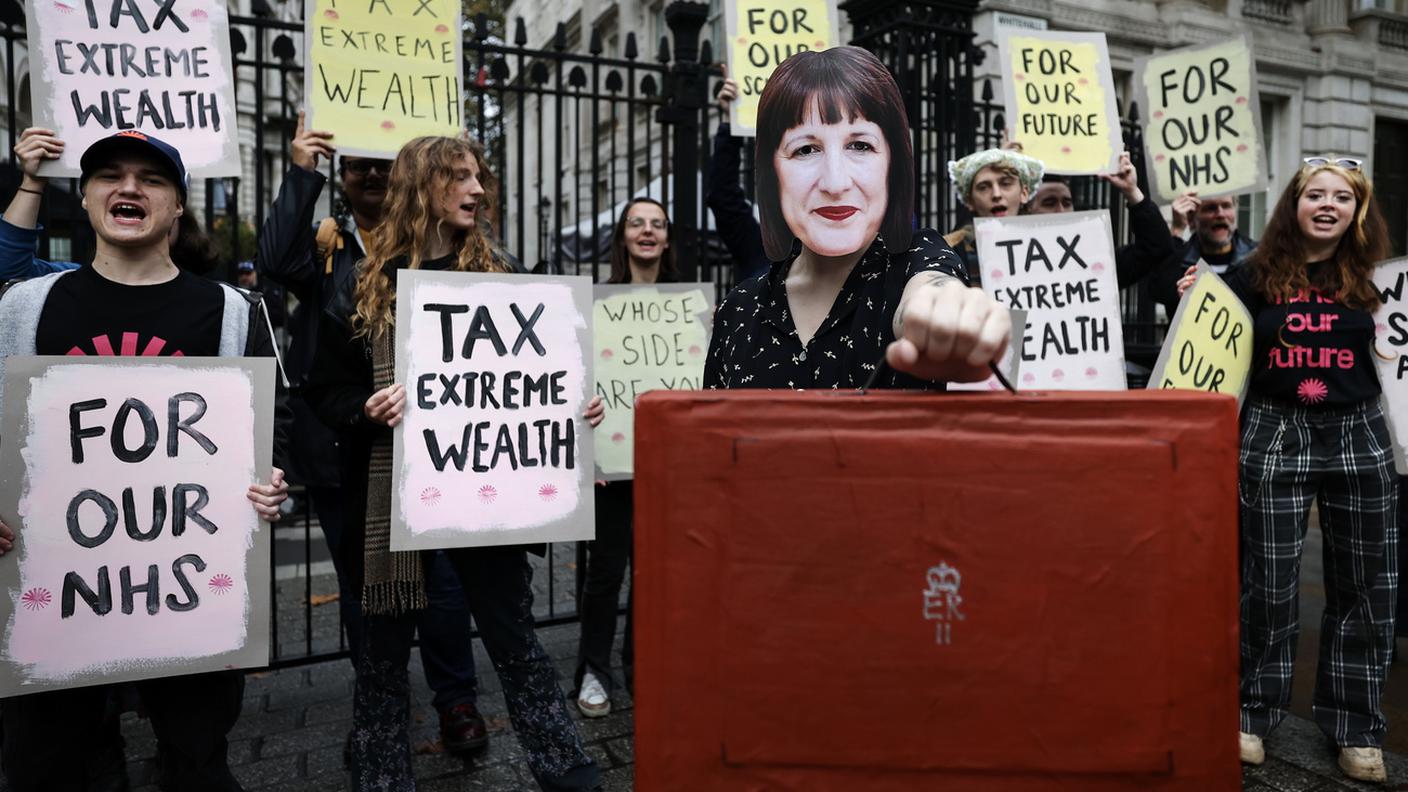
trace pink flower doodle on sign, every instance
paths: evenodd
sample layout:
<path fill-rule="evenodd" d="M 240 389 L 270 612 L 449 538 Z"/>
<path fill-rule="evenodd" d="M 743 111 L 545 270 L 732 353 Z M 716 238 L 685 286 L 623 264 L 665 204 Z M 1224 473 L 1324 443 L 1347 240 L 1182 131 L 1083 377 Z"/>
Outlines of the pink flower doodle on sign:
<path fill-rule="evenodd" d="M 191 12 L 190 16 L 194 19 L 204 21 L 208 21 L 210 15 L 203 9 L 197 8 Z"/>
<path fill-rule="evenodd" d="M 28 590 L 21 596 L 21 601 L 24 608 L 32 611 L 44 609 L 52 600 L 51 594 L 47 589 L 36 587 Z"/>
<path fill-rule="evenodd" d="M 427 487 L 421 491 L 420 496 L 421 501 L 428 506 L 433 506 L 437 505 L 443 494 L 435 487 Z"/>
<path fill-rule="evenodd" d="M 219 573 L 211 577 L 209 581 L 209 587 L 212 592 L 217 595 L 223 595 L 228 593 L 232 590 L 234 583 L 231 577 L 223 573 Z"/>
<path fill-rule="evenodd" d="M 1091 266 L 1092 272 L 1099 273 L 1103 273 L 1106 268 L 1103 262 L 1094 262 Z"/>
<path fill-rule="evenodd" d="M 1297 395 L 1305 404 L 1318 404 L 1326 399 L 1328 395 L 1328 388 L 1322 380 L 1315 378 L 1308 378 L 1300 383 L 1297 389 Z"/>
<path fill-rule="evenodd" d="M 1058 382 L 1062 381 L 1065 377 L 1063 370 L 1058 368 L 1053 370 L 1051 374 L 1052 379 Z"/>
<path fill-rule="evenodd" d="M 55 9 L 66 15 L 74 13 L 75 9 L 74 7 L 61 2 L 55 2 L 54 5 Z"/>
<path fill-rule="evenodd" d="M 691 345 L 688 349 L 688 354 L 692 356 L 697 356 L 703 353 L 703 349 L 698 345 Z"/>
<path fill-rule="evenodd" d="M 614 356 L 614 351 L 608 348 L 601 349 L 600 356 L 603 360 L 611 360 Z"/>
<path fill-rule="evenodd" d="M 1031 384 L 1035 382 L 1036 378 L 1034 374 L 1030 372 L 1028 372 L 1023 375 L 1022 379 L 1024 383 Z"/>
<path fill-rule="evenodd" d="M 627 437 L 621 432 L 616 432 L 611 435 L 611 442 L 618 444 L 623 443 Z"/>
<path fill-rule="evenodd" d="M 1087 378 L 1092 380 L 1098 377 L 1098 370 L 1093 366 L 1089 366 L 1091 367 L 1087 367 L 1084 373 Z"/>
<path fill-rule="evenodd" d="M 990 278 L 995 281 L 1003 279 L 1004 275 L 1003 270 L 995 268 L 989 274 Z"/>
<path fill-rule="evenodd" d="M 478 492 L 478 496 L 481 501 L 487 504 L 494 502 L 498 495 L 496 488 L 491 485 L 484 485 L 479 488 Z"/>
<path fill-rule="evenodd" d="M 556 498 L 558 494 L 558 488 L 552 484 L 543 484 L 538 490 L 538 494 L 541 499 L 545 501 L 550 501 Z"/>

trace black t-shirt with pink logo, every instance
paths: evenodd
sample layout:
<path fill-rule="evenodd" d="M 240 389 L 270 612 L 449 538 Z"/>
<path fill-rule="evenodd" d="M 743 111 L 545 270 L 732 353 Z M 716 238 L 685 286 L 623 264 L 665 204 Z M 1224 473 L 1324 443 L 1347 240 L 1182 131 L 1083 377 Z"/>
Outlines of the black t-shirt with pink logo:
<path fill-rule="evenodd" d="M 1381 392 L 1373 358 L 1374 322 L 1370 311 L 1351 309 L 1337 302 L 1332 294 L 1322 294 L 1313 288 L 1288 300 L 1268 300 L 1252 287 L 1250 267 L 1241 266 L 1227 276 L 1228 285 L 1239 295 L 1253 317 L 1255 342 L 1250 394 L 1310 407 L 1352 405 L 1378 396 Z M 1317 270 L 1328 262 L 1307 264 L 1310 281 L 1315 283 Z"/>
<path fill-rule="evenodd" d="M 170 281 L 152 285 L 132 286 L 111 281 L 97 273 L 92 266 L 85 266 L 56 280 L 42 309 L 36 335 L 36 352 L 41 355 L 157 356 L 217 356 L 224 308 L 224 293 L 217 283 L 183 271 Z"/>

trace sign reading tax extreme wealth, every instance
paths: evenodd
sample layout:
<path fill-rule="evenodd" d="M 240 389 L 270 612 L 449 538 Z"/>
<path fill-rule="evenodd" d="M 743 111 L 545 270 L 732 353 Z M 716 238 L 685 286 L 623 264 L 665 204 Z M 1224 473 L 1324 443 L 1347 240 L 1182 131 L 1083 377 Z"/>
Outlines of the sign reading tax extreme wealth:
<path fill-rule="evenodd" d="M 730 119 L 732 133 L 741 137 L 755 134 L 758 103 L 765 84 L 778 65 L 796 52 L 825 50 L 840 44 L 837 0 L 725 0 L 726 20 L 726 54 L 729 73 L 738 83 L 739 97 L 731 104 Z"/>
<path fill-rule="evenodd" d="M 226 3 L 215 0 L 164 0 L 138 3 L 134 0 L 26 0 L 26 23 L 31 64 L 33 125 L 54 130 L 67 145 L 60 159 L 43 162 L 41 176 L 79 176 L 79 158 L 92 142 L 124 130 L 138 130 L 158 137 L 180 151 L 187 170 L 195 177 L 241 176 Z"/>
<path fill-rule="evenodd" d="M 407 395 L 404 419 L 394 434 L 391 541 L 394 551 L 592 539 L 594 522 L 592 430 L 582 416 L 591 398 L 591 283 L 587 277 L 537 277 L 514 274 L 399 270 L 395 330 L 396 382 L 404 383 Z"/>
<path fill-rule="evenodd" d="M 1114 171 L 1123 147 L 1109 58 L 1104 33 L 1057 32 L 1004 29 L 999 29 L 998 38 L 1009 139 L 1022 143 L 1023 152 L 1045 162 L 1047 173 L 1085 175 Z"/>
<path fill-rule="evenodd" d="M 596 390 L 606 408 L 604 420 L 595 430 L 598 477 L 608 480 L 632 478 L 633 472 L 635 397 L 650 390 L 682 390 L 701 389 L 714 307 L 707 290 L 699 284 L 658 284 L 654 285 L 596 285 L 593 324 L 596 356 L 595 361 Z"/>
<path fill-rule="evenodd" d="M 459 0 L 305 0 L 306 38 L 309 66 L 305 72 L 305 87 L 308 104 L 307 128 L 331 131 L 339 153 L 392 159 L 404 143 L 423 135 L 455 136 L 462 126 L 461 65 L 461 5 Z"/>
<path fill-rule="evenodd" d="M 264 359 L 120 357 L 89 361 L 66 357 L 12 357 L 5 360 L 3 417 L 0 423 L 0 516 L 17 531 L 16 552 L 0 559 L 0 619 L 6 625 L 0 655 L 0 696 L 267 664 L 269 624 L 269 533 L 245 495 L 251 483 L 268 481 L 272 443 L 273 360 Z"/>

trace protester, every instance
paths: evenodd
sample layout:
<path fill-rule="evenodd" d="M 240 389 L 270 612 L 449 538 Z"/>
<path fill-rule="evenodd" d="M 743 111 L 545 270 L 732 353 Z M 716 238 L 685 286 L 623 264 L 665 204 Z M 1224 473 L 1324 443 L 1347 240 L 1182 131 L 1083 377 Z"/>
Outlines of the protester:
<path fill-rule="evenodd" d="M 716 132 L 706 187 L 706 203 L 713 214 L 716 230 L 737 267 L 737 281 L 741 282 L 766 273 L 771 265 L 763 246 L 761 232 L 740 180 L 741 153 L 743 148 L 743 138 L 732 136 L 729 119 L 730 105 L 738 93 L 736 81 L 727 77 L 716 98 L 724 118 Z"/>
<path fill-rule="evenodd" d="M 52 130 L 41 128 L 27 128 L 21 134 L 13 150 L 23 176 L 22 182 L 0 221 L 0 282 L 40 276 L 54 272 L 76 269 L 81 265 L 75 262 L 45 261 L 36 257 L 36 248 L 42 228 L 37 225 L 44 192 L 48 179 L 37 174 L 38 165 L 49 151 L 61 151 L 63 146 Z M 218 262 L 218 256 L 214 245 L 201 229 L 194 213 L 182 213 L 170 235 L 171 257 L 178 267 L 198 275 L 205 275 L 214 270 Z"/>
<path fill-rule="evenodd" d="M 180 154 L 168 144 L 138 131 L 125 131 L 93 143 L 80 158 L 83 205 L 96 235 L 96 254 L 91 265 L 35 278 L 12 287 L 0 299 L 0 365 L 11 355 L 66 355 L 75 350 L 96 352 L 95 342 L 127 334 L 164 340 L 160 355 L 211 356 L 274 355 L 267 318 L 257 297 L 181 270 L 172 262 L 171 233 L 185 210 L 187 177 Z M 4 729 L 0 757 L 10 790 L 87 789 L 106 776 L 105 710 L 111 686 L 101 685 L 6 698 L 0 704 Z M 165 789 L 240 790 L 227 764 L 227 735 L 240 713 L 245 677 L 238 670 L 139 681 L 137 687 L 156 736 L 159 783 Z M 64 143 L 44 134 L 30 136 L 24 154 L 16 152 L 24 172 L 22 195 L 43 188 L 35 173 L 40 160 L 58 158 Z M 246 495 L 262 519 L 279 520 L 279 506 L 288 494 L 282 470 L 275 467 L 269 484 L 251 484 Z M 9 551 L 20 538 L 0 524 L 0 552 Z M 283 457 L 283 420 L 275 420 L 275 460 Z"/>
<path fill-rule="evenodd" d="M 286 174 L 258 241 L 258 270 L 294 293 L 300 302 L 290 324 L 291 339 L 288 368 L 293 387 L 295 481 L 305 485 L 333 560 L 339 586 L 339 607 L 354 659 L 361 643 L 359 594 L 343 561 L 345 520 L 336 434 L 319 420 L 304 395 L 318 342 L 319 319 L 340 288 L 350 291 L 368 242 L 375 237 L 383 211 L 390 161 L 343 156 L 337 161 L 347 215 L 323 218 L 313 231 L 318 199 L 328 179 L 319 172 L 319 158 L 336 156 L 331 133 L 306 129 L 302 112 L 290 148 L 292 165 Z M 426 584 L 427 608 L 421 611 L 416 627 L 421 639 L 421 660 L 439 718 L 443 746 L 452 753 L 476 751 L 488 746 L 487 726 L 477 706 L 478 685 L 471 640 L 472 621 L 465 596 L 444 552 L 429 554 Z"/>
<path fill-rule="evenodd" d="M 576 704 L 583 715 L 590 718 L 604 717 L 611 712 L 610 694 L 616 683 L 610 672 L 610 653 L 614 642 L 620 591 L 627 566 L 632 563 L 633 487 L 631 480 L 608 482 L 598 488 L 596 499 L 596 539 L 587 545 L 589 552 L 579 609 L 581 630 L 577 667 L 574 682 L 578 691 Z M 627 204 L 613 230 L 609 284 L 673 283 L 678 280 L 668 217 L 664 205 L 650 198 L 635 198 Z M 631 690 L 633 682 L 633 586 L 628 600 L 622 662 L 625 685 Z"/>
<path fill-rule="evenodd" d="M 406 396 L 404 384 L 394 382 L 394 301 L 397 269 L 508 272 L 513 268 L 505 258 L 496 255 L 480 227 L 480 206 L 490 203 L 480 182 L 481 165 L 474 146 L 463 140 L 422 136 L 404 145 L 390 171 L 381 222 L 354 280 L 339 291 L 323 316 L 307 397 L 322 418 L 339 431 L 344 497 L 343 565 L 362 594 L 363 621 L 354 706 L 352 785 L 354 790 L 402 790 L 414 788 L 408 739 L 409 693 L 406 670 L 417 609 L 426 606 L 420 553 L 389 552 L 392 428 L 401 422 Z M 598 766 L 586 754 L 568 711 L 552 665 L 533 632 L 531 570 L 522 545 L 448 550 L 448 554 L 502 683 L 511 721 L 534 777 L 545 790 L 595 789 L 601 781 Z M 585 416 L 595 426 L 605 410 L 594 398 Z"/>
<path fill-rule="evenodd" d="M 1163 304 L 1170 318 L 1176 310 L 1179 296 L 1176 283 L 1201 259 L 1208 263 L 1213 272 L 1222 275 L 1246 261 L 1259 244 L 1239 231 L 1237 218 L 1239 199 L 1236 195 L 1197 200 L 1195 213 L 1187 214 L 1187 208 L 1196 198 L 1196 193 L 1189 192 L 1174 204 L 1174 214 L 1184 214 L 1185 221 L 1193 230 L 1192 238 L 1182 245 L 1175 245 L 1171 252 L 1157 266 L 1149 281 L 1151 298 L 1156 302 Z"/>
<path fill-rule="evenodd" d="M 1251 765 L 1264 761 L 1263 739 L 1285 718 L 1289 707 L 1297 641 L 1300 561 L 1312 499 L 1317 503 L 1325 550 L 1325 605 L 1313 706 L 1315 721 L 1339 749 L 1339 766 L 1351 779 L 1386 781 L 1381 748 L 1387 726 L 1380 704 L 1393 646 L 1397 566 L 1397 486 L 1390 435 L 1380 408 L 1380 390 L 1372 349 L 1379 295 L 1371 280 L 1375 264 L 1388 256 L 1388 234 L 1370 183 L 1354 159 L 1308 158 L 1280 196 L 1260 245 L 1244 266 L 1230 271 L 1227 282 L 1253 315 L 1254 365 L 1241 433 L 1241 758 Z M 1180 292 L 1192 285 L 1191 273 L 1179 282 Z"/>
<path fill-rule="evenodd" d="M 851 46 L 823 51 L 799 53 L 780 64 L 761 95 L 755 156 L 764 247 L 775 264 L 766 276 L 738 285 L 718 307 L 704 380 L 708 388 L 852 388 L 866 384 L 877 367 L 887 362 L 875 385 L 925 387 L 938 380 L 983 380 L 1010 340 L 1010 314 L 977 289 L 965 287 L 962 264 L 934 231 L 911 231 L 915 186 L 907 116 L 895 80 L 873 54 Z M 802 242 L 794 255 L 793 237 Z"/>
<path fill-rule="evenodd" d="M 1044 163 L 1021 153 L 1019 144 L 1013 143 L 1003 148 L 988 149 L 971 154 L 948 164 L 948 172 L 957 194 L 974 218 L 1015 216 L 1041 182 L 1044 172 Z M 970 284 L 978 285 L 981 281 L 981 271 L 975 241 L 973 225 L 969 223 L 945 235 L 942 240 L 961 257 Z"/>
<path fill-rule="evenodd" d="M 1074 197 L 1066 177 L 1049 173 L 1043 175 L 1039 185 L 1024 208 L 1025 214 L 1042 214 L 1075 212 Z"/>

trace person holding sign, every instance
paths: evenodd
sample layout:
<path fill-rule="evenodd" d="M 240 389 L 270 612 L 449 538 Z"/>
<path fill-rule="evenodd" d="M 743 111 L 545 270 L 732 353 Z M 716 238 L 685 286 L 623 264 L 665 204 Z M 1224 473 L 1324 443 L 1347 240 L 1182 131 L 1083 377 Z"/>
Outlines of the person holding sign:
<path fill-rule="evenodd" d="M 738 98 L 738 86 L 735 80 L 726 77 L 716 98 L 724 117 L 715 134 L 706 187 L 705 200 L 714 217 L 716 231 L 737 267 L 736 283 L 767 273 L 771 264 L 763 248 L 760 228 L 744 192 L 739 173 L 744 138 L 733 136 L 728 119 L 731 105 Z"/>
<path fill-rule="evenodd" d="M 362 595 L 362 634 L 354 701 L 352 784 L 354 790 L 414 789 L 408 733 L 409 695 L 407 668 L 417 610 L 426 607 L 425 576 L 420 552 L 390 552 L 393 428 L 400 425 L 406 402 L 405 384 L 393 382 L 395 367 L 394 331 L 396 271 L 403 268 L 468 272 L 509 272 L 510 262 L 495 253 L 481 227 L 481 205 L 485 195 L 476 148 L 464 139 L 422 137 L 405 144 L 391 168 L 381 223 L 353 282 L 342 288 L 323 315 L 307 396 L 321 418 L 339 432 L 345 516 L 343 562 Z M 533 775 L 545 790 L 596 789 L 600 770 L 586 753 L 565 705 L 552 664 L 533 633 L 531 570 L 522 545 L 451 549 L 447 552 L 501 680 L 510 716 Z M 586 417 L 595 425 L 603 415 L 600 400 L 593 400 Z"/>
<path fill-rule="evenodd" d="M 857 388 L 873 377 L 880 387 L 932 387 L 942 380 L 984 380 L 1011 338 L 1011 317 L 985 294 L 966 285 L 961 262 L 933 230 L 912 231 L 914 176 L 907 115 L 896 81 L 874 55 L 855 47 L 839 47 L 824 51 L 799 53 L 786 60 L 769 79 L 760 100 L 756 149 L 757 191 L 765 249 L 775 264 L 767 275 L 737 286 L 718 308 L 703 381 L 708 388 Z"/>
<path fill-rule="evenodd" d="M 1199 200 L 1195 191 L 1179 196 L 1172 206 L 1175 217 L 1181 216 L 1193 232 L 1193 238 L 1181 245 L 1175 244 L 1159 263 L 1150 279 L 1150 293 L 1153 300 L 1164 305 L 1170 317 L 1175 312 L 1180 294 L 1178 283 L 1201 260 L 1206 261 L 1214 273 L 1225 276 L 1233 269 L 1243 264 L 1254 252 L 1258 243 L 1238 230 L 1239 196 L 1228 196 Z"/>
<path fill-rule="evenodd" d="M 94 142 L 81 156 L 83 206 L 96 235 L 96 254 L 90 265 L 41 277 L 14 286 L 0 298 L 0 359 L 18 355 L 274 356 L 267 315 L 257 297 L 179 269 L 171 258 L 171 236 L 185 210 L 187 179 L 181 156 L 171 145 L 131 129 Z M 0 757 L 11 790 L 85 789 L 99 760 L 99 732 L 109 688 L 96 686 L 13 697 L 0 702 L 0 717 L 5 725 Z M 243 674 L 229 671 L 144 681 L 137 685 L 157 737 L 162 783 L 177 789 L 240 790 L 226 763 L 226 736 L 240 714 Z M 269 484 L 253 483 L 246 494 L 261 518 L 273 523 L 288 492 L 280 467 L 273 468 Z M 25 539 L 0 523 L 0 553 Z M 283 420 L 275 422 L 275 460 L 283 458 Z"/>
<path fill-rule="evenodd" d="M 610 693 L 615 684 L 610 671 L 610 656 L 615 634 L 620 590 L 632 555 L 633 493 L 632 480 L 608 481 L 599 487 L 595 501 L 597 539 L 588 544 L 589 554 L 579 608 L 581 627 L 578 662 L 574 683 L 578 689 L 577 706 L 585 717 L 606 717 L 611 711 Z M 626 205 L 613 231 L 610 284 L 677 283 L 678 279 L 668 217 L 664 205 L 650 198 L 635 198 Z M 633 672 L 632 588 L 628 601 L 622 663 L 627 688 L 631 688 Z"/>
<path fill-rule="evenodd" d="M 1387 232 L 1370 182 L 1353 159 L 1310 158 L 1294 176 L 1277 203 L 1260 246 L 1245 265 L 1226 278 L 1253 318 L 1253 368 L 1241 436 L 1242 593 L 1241 598 L 1241 760 L 1258 765 L 1265 759 L 1262 739 L 1284 719 L 1289 708 L 1297 635 L 1300 560 L 1312 498 L 1317 502 L 1325 547 L 1326 601 L 1314 698 L 1314 719 L 1340 750 L 1339 765 L 1348 777 L 1368 781 L 1386 781 L 1381 747 L 1387 727 L 1380 701 L 1394 645 L 1394 608 L 1397 580 L 1397 487 L 1391 440 L 1380 406 L 1380 386 L 1371 349 L 1376 330 L 1372 314 L 1381 301 L 1372 279 L 1375 263 L 1387 257 Z"/>
<path fill-rule="evenodd" d="M 1043 179 L 1044 166 L 1040 161 L 1020 153 L 1020 144 L 1013 143 L 1005 147 L 980 151 L 948 163 L 949 176 L 960 199 L 975 218 L 1015 216 L 1029 199 Z M 970 285 L 981 283 L 981 271 L 976 248 L 973 225 L 969 223 L 945 235 L 944 242 L 956 251 L 963 261 Z"/>

